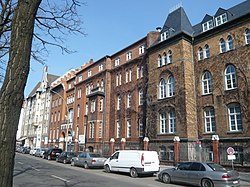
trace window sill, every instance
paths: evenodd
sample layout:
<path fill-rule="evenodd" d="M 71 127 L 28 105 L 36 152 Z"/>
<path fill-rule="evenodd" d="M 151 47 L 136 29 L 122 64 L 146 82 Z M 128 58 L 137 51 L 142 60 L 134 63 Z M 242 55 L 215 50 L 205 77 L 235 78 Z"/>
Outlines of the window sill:
<path fill-rule="evenodd" d="M 242 134 L 244 132 L 241 130 L 237 130 L 239 131 L 228 131 L 227 134 Z"/>

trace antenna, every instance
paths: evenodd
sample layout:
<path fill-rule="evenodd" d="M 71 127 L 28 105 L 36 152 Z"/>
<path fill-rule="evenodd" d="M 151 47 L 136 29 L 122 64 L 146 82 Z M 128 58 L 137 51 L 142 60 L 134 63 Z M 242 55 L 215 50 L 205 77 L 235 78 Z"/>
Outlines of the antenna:
<path fill-rule="evenodd" d="M 179 3 L 171 8 L 169 10 L 169 14 L 173 12 L 179 8 L 182 7 L 182 2 Z"/>

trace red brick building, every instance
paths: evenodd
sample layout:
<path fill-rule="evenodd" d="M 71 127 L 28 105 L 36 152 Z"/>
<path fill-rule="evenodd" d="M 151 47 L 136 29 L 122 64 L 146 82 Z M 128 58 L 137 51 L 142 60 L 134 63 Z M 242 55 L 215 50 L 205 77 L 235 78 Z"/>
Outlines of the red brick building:
<path fill-rule="evenodd" d="M 161 161 L 174 162 L 190 160 L 212 160 L 216 162 L 227 163 L 226 147 L 233 147 L 236 152 L 236 162 L 240 164 L 249 164 L 250 141 L 249 91 L 250 86 L 249 63 L 250 24 L 249 19 L 250 2 L 246 1 L 227 10 L 220 8 L 213 16 L 207 15 L 196 25 L 192 26 L 183 8 L 179 7 L 169 14 L 162 28 L 158 28 L 158 31 L 151 32 L 143 38 L 109 56 L 105 56 L 95 62 L 91 60 L 73 73 L 71 77 L 64 77 L 63 82 L 54 87 L 54 91 L 59 92 L 68 103 L 59 109 L 52 106 L 51 119 L 57 113 L 68 115 L 68 132 L 64 130 L 65 118 L 61 115 L 61 122 L 51 120 L 50 137 L 51 142 L 56 137 L 55 142 L 66 141 L 68 136 L 68 149 L 79 151 L 87 150 L 101 152 L 106 155 L 117 149 L 143 149 L 145 137 L 149 138 L 149 149 L 158 151 Z M 59 99 L 57 94 L 53 94 L 53 101 Z"/>

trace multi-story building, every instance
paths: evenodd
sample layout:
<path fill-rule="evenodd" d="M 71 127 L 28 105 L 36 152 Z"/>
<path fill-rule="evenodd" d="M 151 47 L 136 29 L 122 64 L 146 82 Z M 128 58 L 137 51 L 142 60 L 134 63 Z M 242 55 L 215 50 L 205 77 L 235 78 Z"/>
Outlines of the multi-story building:
<path fill-rule="evenodd" d="M 53 85 L 54 92 L 59 93 L 65 100 L 64 105 L 52 104 L 51 122 L 49 139 L 53 147 L 57 141 L 59 147 L 61 139 L 61 147 L 77 151 L 85 150 L 102 152 L 104 154 L 110 154 L 110 142 L 114 144 L 114 149 L 142 149 L 144 144 L 143 140 L 149 140 L 149 149 L 158 151 L 162 161 L 168 162 L 190 160 L 214 160 L 218 162 L 227 163 L 227 148 L 232 146 L 235 150 L 236 158 L 235 162 L 243 164 L 249 161 L 250 139 L 249 122 L 250 103 L 249 99 L 250 77 L 249 73 L 250 13 L 250 1 L 246 1 L 227 10 L 221 8 L 212 16 L 206 15 L 201 22 L 192 26 L 183 8 L 179 7 L 169 14 L 162 28 L 158 28 L 141 39 L 111 55 L 102 58 L 95 62 L 93 60 L 76 70 L 69 76 L 64 76 L 59 83 Z M 54 93 L 51 97 L 53 101 L 59 100 L 59 95 Z"/>
<path fill-rule="evenodd" d="M 36 147 L 47 147 L 48 141 L 48 132 L 50 112 L 51 100 L 50 86 L 51 82 L 55 80 L 59 76 L 48 74 L 48 70 L 47 65 L 44 70 L 41 82 L 39 82 L 31 92 L 24 102 L 23 109 L 23 117 L 22 115 L 23 120 L 21 130 L 21 138 L 24 142 L 25 146 Z"/>

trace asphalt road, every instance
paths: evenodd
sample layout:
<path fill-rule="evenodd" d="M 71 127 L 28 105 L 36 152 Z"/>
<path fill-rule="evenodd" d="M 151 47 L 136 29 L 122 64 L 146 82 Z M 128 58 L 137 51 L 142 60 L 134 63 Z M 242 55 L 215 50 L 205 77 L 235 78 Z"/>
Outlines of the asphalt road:
<path fill-rule="evenodd" d="M 68 164 L 64 164 L 46 160 L 25 154 L 16 153 L 15 161 L 14 174 L 14 187 L 186 187 L 183 185 L 166 184 L 159 182 L 156 176 L 150 177 L 131 178 L 129 175 L 123 174 L 111 173 L 107 173 L 102 169 L 84 169 L 80 167 L 73 167 Z M 241 185 L 241 187 L 249 187 L 250 185 L 246 183 Z"/>
<path fill-rule="evenodd" d="M 25 154 L 21 154 L 17 153 L 16 155 L 14 173 L 14 187 L 78 187 L 167 187 L 177 187 L 180 185 L 173 185 L 171 184 L 167 185 L 158 181 L 156 176 L 150 177 L 132 178 L 128 175 L 124 174 L 111 173 L 107 173 L 102 169 L 84 169 L 80 167 L 74 167 L 69 164 L 64 164 L 46 160 Z"/>

